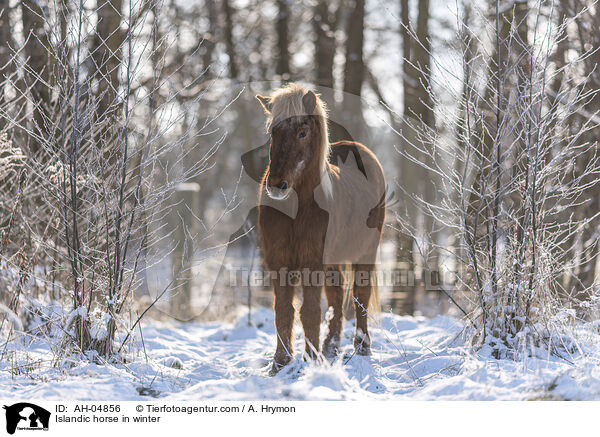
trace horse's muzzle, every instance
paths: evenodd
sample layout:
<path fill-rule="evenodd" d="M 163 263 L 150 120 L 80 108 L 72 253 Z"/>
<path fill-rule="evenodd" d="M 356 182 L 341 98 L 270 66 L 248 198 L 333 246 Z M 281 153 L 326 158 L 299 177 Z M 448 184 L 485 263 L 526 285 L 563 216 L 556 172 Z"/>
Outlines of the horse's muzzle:
<path fill-rule="evenodd" d="M 268 180 L 265 186 L 267 194 L 271 199 L 278 200 L 284 200 L 288 197 L 291 190 L 290 186 L 286 180 L 283 180 L 276 185 L 271 185 Z"/>

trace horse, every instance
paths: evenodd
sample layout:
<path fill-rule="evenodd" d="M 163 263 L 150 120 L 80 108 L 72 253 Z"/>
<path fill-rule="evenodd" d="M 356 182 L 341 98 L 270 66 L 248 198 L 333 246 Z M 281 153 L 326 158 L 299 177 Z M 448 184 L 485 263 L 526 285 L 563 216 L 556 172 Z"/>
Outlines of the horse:
<path fill-rule="evenodd" d="M 353 342 L 356 355 L 371 355 L 371 341 L 368 329 L 368 309 L 372 294 L 376 296 L 376 282 L 373 273 L 385 217 L 385 178 L 381 164 L 373 153 L 361 143 L 350 141 L 329 142 L 327 110 L 325 102 L 313 91 L 291 82 L 268 97 L 257 95 L 267 117 L 267 131 L 270 135 L 269 164 L 261 180 L 258 198 L 258 220 L 259 242 L 265 266 L 272 276 L 277 344 L 270 373 L 274 375 L 293 358 L 292 334 L 295 312 L 293 302 L 295 287 L 302 286 L 302 302 L 300 316 L 305 338 L 304 360 L 317 358 L 320 352 L 321 296 L 324 287 L 328 306 L 334 312 L 329 318 L 328 332 L 323 342 L 322 355 L 331 360 L 339 354 L 343 315 L 344 290 L 352 288 L 356 319 L 356 327 Z M 352 284 L 346 284 L 343 272 L 348 264 L 352 266 Z"/>

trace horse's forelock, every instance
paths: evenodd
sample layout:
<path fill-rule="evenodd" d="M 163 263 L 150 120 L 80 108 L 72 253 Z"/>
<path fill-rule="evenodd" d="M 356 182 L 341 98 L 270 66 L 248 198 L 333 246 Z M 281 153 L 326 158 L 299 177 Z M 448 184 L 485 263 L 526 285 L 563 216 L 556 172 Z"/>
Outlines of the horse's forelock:
<path fill-rule="evenodd" d="M 325 102 L 321 99 L 319 94 L 316 94 L 316 106 L 313 114 L 306 114 L 302 99 L 309 90 L 296 84 L 290 83 L 274 92 L 271 97 L 272 108 L 270 117 L 267 121 L 267 129 L 270 130 L 276 124 L 286 119 L 299 116 L 308 115 L 316 115 L 318 120 L 321 136 L 321 153 L 320 162 L 321 170 L 326 171 L 330 152 L 327 116 L 327 108 Z"/>

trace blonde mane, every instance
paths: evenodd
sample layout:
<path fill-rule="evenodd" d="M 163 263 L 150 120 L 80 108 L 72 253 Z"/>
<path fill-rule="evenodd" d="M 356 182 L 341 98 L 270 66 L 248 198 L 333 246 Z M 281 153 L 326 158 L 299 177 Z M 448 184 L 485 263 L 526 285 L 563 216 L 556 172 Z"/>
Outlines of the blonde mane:
<path fill-rule="evenodd" d="M 290 83 L 275 91 L 270 97 L 271 107 L 270 115 L 267 121 L 267 130 L 274 123 L 291 117 L 298 116 L 307 115 L 302 102 L 303 97 L 309 90 L 294 83 Z M 319 123 L 321 134 L 321 154 L 319 163 L 322 173 L 327 172 L 330 150 L 329 136 L 327 118 L 327 108 L 325 102 L 321 99 L 319 94 L 315 93 L 316 97 L 316 106 L 313 114 L 318 116 Z"/>

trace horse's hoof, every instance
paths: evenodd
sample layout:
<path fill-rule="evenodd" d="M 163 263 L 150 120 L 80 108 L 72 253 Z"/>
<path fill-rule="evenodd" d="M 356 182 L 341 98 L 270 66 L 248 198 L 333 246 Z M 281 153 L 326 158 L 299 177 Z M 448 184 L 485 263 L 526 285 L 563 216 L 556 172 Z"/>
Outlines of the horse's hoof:
<path fill-rule="evenodd" d="M 362 356 L 371 356 L 370 340 L 369 335 L 359 334 L 354 337 L 354 346 L 356 354 Z"/>
<path fill-rule="evenodd" d="M 276 376 L 283 366 L 278 365 L 277 363 L 273 363 L 273 364 L 270 370 L 269 371 L 268 375 L 272 377 L 275 376 Z"/>
<path fill-rule="evenodd" d="M 339 354 L 340 352 L 340 344 L 335 342 L 330 342 L 332 343 L 326 343 L 323 347 L 323 356 L 329 360 L 335 359 Z"/>
<path fill-rule="evenodd" d="M 269 376 L 274 376 L 278 374 L 280 370 L 288 364 L 289 364 L 291 360 L 291 356 L 286 356 L 286 357 L 279 359 L 274 359 L 272 366 L 269 372 Z"/>
<path fill-rule="evenodd" d="M 372 355 L 370 346 L 368 345 L 360 344 L 362 345 L 355 346 L 355 351 L 357 355 L 362 356 L 370 356 Z"/>

